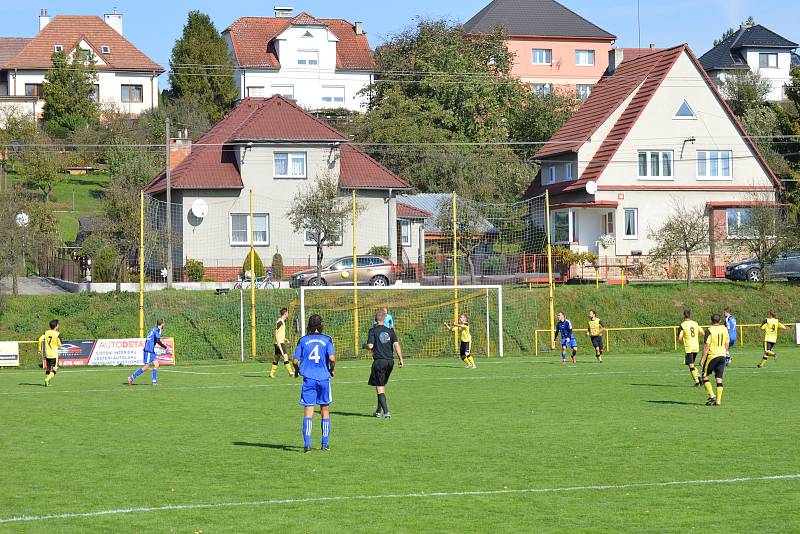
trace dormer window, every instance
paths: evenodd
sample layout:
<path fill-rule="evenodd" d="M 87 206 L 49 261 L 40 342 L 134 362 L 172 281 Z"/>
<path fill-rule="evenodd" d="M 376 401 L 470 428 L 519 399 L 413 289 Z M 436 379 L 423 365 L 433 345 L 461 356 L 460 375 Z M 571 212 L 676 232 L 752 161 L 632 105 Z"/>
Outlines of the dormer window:
<path fill-rule="evenodd" d="M 57 44 L 55 45 L 54 46 L 54 51 L 57 52 L 62 52 L 63 50 L 63 45 Z"/>
<path fill-rule="evenodd" d="M 106 45 L 102 45 L 101 48 L 101 52 L 104 54 L 109 54 L 110 52 L 110 46 Z"/>
<path fill-rule="evenodd" d="M 685 99 L 677 111 L 675 115 L 675 119 L 695 119 L 697 118 L 695 113 L 691 107 Z"/>

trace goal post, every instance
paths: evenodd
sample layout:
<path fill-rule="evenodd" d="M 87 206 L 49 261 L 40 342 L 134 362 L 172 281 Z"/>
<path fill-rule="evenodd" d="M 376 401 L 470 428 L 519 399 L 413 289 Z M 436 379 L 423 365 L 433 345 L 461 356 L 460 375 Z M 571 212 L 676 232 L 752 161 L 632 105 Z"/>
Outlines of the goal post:
<path fill-rule="evenodd" d="M 363 321 L 359 332 L 356 328 L 355 321 L 356 309 L 361 317 L 373 317 L 376 311 L 384 307 L 389 309 L 405 355 L 412 357 L 437 357 L 455 354 L 451 337 L 445 329 L 443 323 L 452 321 L 452 315 L 456 307 L 469 318 L 472 341 L 472 354 L 485 357 L 504 356 L 503 318 L 503 289 L 501 285 L 482 285 L 458 286 L 458 298 L 454 297 L 455 286 L 420 286 L 402 284 L 386 287 L 358 287 L 358 306 L 356 306 L 353 286 L 301 286 L 300 291 L 300 327 L 302 335 L 306 335 L 306 323 L 311 314 L 318 313 L 323 317 L 325 332 L 333 338 L 339 354 L 352 357 L 367 356 L 366 352 L 351 353 L 348 349 L 353 346 L 356 336 L 366 341 L 366 334 L 373 321 Z"/>

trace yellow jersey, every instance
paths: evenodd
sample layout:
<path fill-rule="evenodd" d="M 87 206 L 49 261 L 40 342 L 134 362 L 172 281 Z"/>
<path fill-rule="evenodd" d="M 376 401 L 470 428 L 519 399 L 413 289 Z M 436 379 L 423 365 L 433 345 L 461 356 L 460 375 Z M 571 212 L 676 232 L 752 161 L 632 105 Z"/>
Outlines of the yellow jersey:
<path fill-rule="evenodd" d="M 460 341 L 466 343 L 471 343 L 471 337 L 470 328 L 469 324 L 455 324 L 454 329 L 460 330 Z"/>
<path fill-rule="evenodd" d="M 603 328 L 603 325 L 599 318 L 595 318 L 594 320 L 588 320 L 588 331 L 591 336 L 599 336 Z"/>
<path fill-rule="evenodd" d="M 726 327 L 722 325 L 713 325 L 708 328 L 705 340 L 705 344 L 709 346 L 708 360 L 718 357 L 722 357 L 726 356 L 728 346 L 730 342 L 730 339 L 728 331 Z"/>
<path fill-rule="evenodd" d="M 55 330 L 47 330 L 38 340 L 38 351 L 41 353 L 44 346 L 44 357 L 48 359 L 58 359 L 58 350 L 62 343 L 60 339 L 60 333 Z"/>
<path fill-rule="evenodd" d="M 777 342 L 778 333 L 779 329 L 784 329 L 787 327 L 781 323 L 775 318 L 768 318 L 761 324 L 761 329 L 765 331 L 764 341 L 773 343 Z"/>
<path fill-rule="evenodd" d="M 274 337 L 274 343 L 277 345 L 281 345 L 287 343 L 288 340 L 286 336 L 286 328 L 285 321 L 281 319 L 278 319 L 275 324 Z"/>
<path fill-rule="evenodd" d="M 680 326 L 685 353 L 695 353 L 700 352 L 700 348 L 699 339 L 703 336 L 704 331 L 696 321 L 692 320 L 684 320 Z"/>

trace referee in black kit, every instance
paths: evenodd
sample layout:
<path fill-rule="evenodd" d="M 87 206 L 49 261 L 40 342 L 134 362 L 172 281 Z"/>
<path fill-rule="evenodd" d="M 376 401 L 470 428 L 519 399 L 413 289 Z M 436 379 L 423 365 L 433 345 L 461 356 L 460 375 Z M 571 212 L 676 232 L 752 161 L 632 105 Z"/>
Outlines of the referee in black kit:
<path fill-rule="evenodd" d="M 373 416 L 387 418 L 391 417 L 385 394 L 385 388 L 394 366 L 394 350 L 396 350 L 400 369 L 404 364 L 400 343 L 394 330 L 389 328 L 384 325 L 387 314 L 386 310 L 382 309 L 376 313 L 376 324 L 369 332 L 367 344 L 367 348 L 373 352 L 373 362 L 368 384 L 376 387 L 378 406 Z"/>

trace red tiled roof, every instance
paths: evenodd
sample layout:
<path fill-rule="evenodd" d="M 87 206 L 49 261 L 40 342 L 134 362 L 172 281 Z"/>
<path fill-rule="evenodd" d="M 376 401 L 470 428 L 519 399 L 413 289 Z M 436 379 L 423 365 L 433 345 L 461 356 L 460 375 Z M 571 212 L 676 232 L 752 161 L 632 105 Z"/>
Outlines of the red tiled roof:
<path fill-rule="evenodd" d="M 234 145 L 249 141 L 346 142 L 346 137 L 322 121 L 315 118 L 284 97 L 277 95 L 268 99 L 248 98 L 241 100 L 233 110 L 207 132 L 192 146 L 191 153 L 171 171 L 172 189 L 242 189 L 244 185 L 236 161 Z M 340 148 L 340 187 L 347 189 L 408 189 L 408 184 L 357 148 L 343 143 Z M 144 188 L 146 193 L 153 194 L 163 192 L 166 188 L 166 177 L 163 171 Z"/>
<path fill-rule="evenodd" d="M 139 50 L 124 37 L 117 32 L 97 16 L 76 16 L 60 15 L 55 17 L 12 59 L 7 64 L 7 68 L 32 69 L 47 69 L 52 67 L 51 57 L 54 51 L 54 45 L 62 45 L 65 51 L 69 51 L 79 42 L 83 40 L 90 44 L 96 54 L 106 65 L 97 65 L 98 70 L 129 70 L 162 73 L 164 69 Z M 103 54 L 101 48 L 104 44 L 110 46 L 110 53 Z"/>
<path fill-rule="evenodd" d="M 569 202 L 552 204 L 549 209 L 580 208 L 615 208 L 618 206 L 618 202 L 614 201 L 609 201 L 599 200 L 601 201 L 583 202 Z"/>
<path fill-rule="evenodd" d="M 545 158 L 565 153 L 575 153 L 631 94 L 635 94 L 607 135 L 578 180 L 556 184 L 545 188 L 541 184 L 541 173 L 534 179 L 525 196 L 533 196 L 547 189 L 552 193 L 582 190 L 589 181 L 597 179 L 605 169 L 676 61 L 685 51 L 694 63 L 709 88 L 724 108 L 730 119 L 776 187 L 781 187 L 780 182 L 762 156 L 689 48 L 686 44 L 645 55 L 633 60 L 624 61 L 612 75 L 604 77 L 593 90 L 589 98 L 567 122 L 537 153 L 534 157 Z"/>
<path fill-rule="evenodd" d="M 419 208 L 398 202 L 396 211 L 398 218 L 417 219 L 424 219 L 432 217 L 432 213 Z"/>
<path fill-rule="evenodd" d="M 341 155 L 340 166 L 340 187 L 344 189 L 410 189 L 409 184 L 355 146 L 343 144 L 340 151 Z"/>
<path fill-rule="evenodd" d="M 376 70 L 376 65 L 366 35 L 357 35 L 352 23 L 342 19 L 317 19 L 305 13 L 302 13 L 293 19 L 286 19 L 270 17 L 242 17 L 237 20 L 222 33 L 229 33 L 237 63 L 241 66 L 248 67 L 281 68 L 274 45 L 274 39 L 293 24 L 304 25 L 325 25 L 339 40 L 336 44 L 337 53 L 336 68 L 341 69 L 364 70 Z"/>
<path fill-rule="evenodd" d="M 641 57 L 654 53 L 660 52 L 665 49 L 659 48 L 625 48 L 621 48 L 623 54 L 622 61 L 632 61 Z"/>
<path fill-rule="evenodd" d="M 18 53 L 33 39 L 25 38 L 1 37 L 0 40 L 0 68 L 4 68 L 8 62 L 18 55 Z"/>

